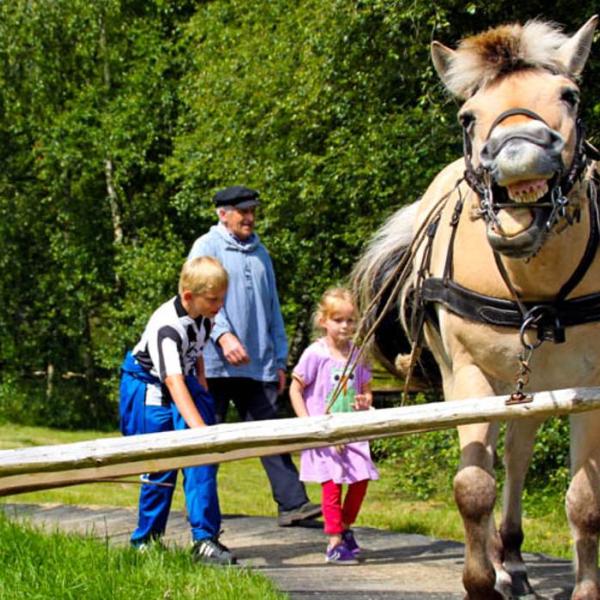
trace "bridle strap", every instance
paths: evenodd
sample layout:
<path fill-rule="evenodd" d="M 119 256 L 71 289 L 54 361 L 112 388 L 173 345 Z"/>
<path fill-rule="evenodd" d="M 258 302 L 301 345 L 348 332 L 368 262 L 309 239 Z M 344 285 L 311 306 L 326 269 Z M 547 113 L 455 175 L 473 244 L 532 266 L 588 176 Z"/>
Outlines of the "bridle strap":
<path fill-rule="evenodd" d="M 584 253 L 581 260 L 576 269 L 568 280 L 561 288 L 555 300 L 555 303 L 563 301 L 574 289 L 583 278 L 590 266 L 596 254 L 600 240 L 598 207 L 597 203 L 597 199 L 590 197 L 592 193 L 591 188 L 593 182 L 590 185 L 590 191 L 588 195 L 589 216 L 590 222 L 590 232 Z"/>
<path fill-rule="evenodd" d="M 494 121 L 491 126 L 485 139 L 488 141 L 494 129 L 498 125 L 503 121 L 511 116 L 520 115 L 526 116 L 531 118 L 531 119 L 540 121 L 550 128 L 547 122 L 538 114 L 528 109 L 520 107 L 509 109 L 501 113 Z"/>

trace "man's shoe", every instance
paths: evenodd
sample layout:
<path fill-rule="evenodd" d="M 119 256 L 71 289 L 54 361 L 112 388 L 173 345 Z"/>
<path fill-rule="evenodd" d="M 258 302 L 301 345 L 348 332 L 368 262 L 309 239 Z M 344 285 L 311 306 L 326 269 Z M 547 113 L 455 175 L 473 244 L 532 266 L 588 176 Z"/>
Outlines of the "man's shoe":
<path fill-rule="evenodd" d="M 192 550 L 192 559 L 196 562 L 221 566 L 233 565 L 237 564 L 237 559 L 230 550 L 219 541 L 217 537 L 199 540 L 194 542 Z"/>
<path fill-rule="evenodd" d="M 278 525 L 282 527 L 292 526 L 308 519 L 314 519 L 320 516 L 322 511 L 320 505 L 307 502 L 297 508 L 286 511 L 280 511 L 278 517 Z"/>

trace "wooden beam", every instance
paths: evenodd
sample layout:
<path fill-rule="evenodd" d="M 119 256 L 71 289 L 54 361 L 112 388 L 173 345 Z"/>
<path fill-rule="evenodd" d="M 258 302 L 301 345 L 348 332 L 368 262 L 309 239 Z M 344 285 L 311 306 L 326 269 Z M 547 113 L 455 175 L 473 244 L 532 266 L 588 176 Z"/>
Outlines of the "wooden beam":
<path fill-rule="evenodd" d="M 579 388 L 536 393 L 530 403 L 506 406 L 506 396 L 473 399 L 314 417 L 225 424 L 198 429 L 128 437 L 108 438 L 68 444 L 34 447 L 0 451 L 0 496 L 36 490 L 91 482 L 97 479 L 120 477 L 196 465 L 216 463 L 344 443 L 454 427 L 463 424 L 508 420 L 533 416 L 546 416 L 576 413 L 600 408 L 600 388 Z"/>

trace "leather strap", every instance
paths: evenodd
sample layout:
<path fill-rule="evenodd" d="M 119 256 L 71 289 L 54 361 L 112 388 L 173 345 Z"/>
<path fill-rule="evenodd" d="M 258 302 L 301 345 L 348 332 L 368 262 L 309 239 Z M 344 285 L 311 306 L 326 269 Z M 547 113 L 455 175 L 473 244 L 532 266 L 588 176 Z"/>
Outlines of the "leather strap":
<path fill-rule="evenodd" d="M 445 282 L 440 278 L 429 278 L 423 282 L 422 293 L 425 303 L 439 303 L 443 305 L 451 312 L 472 321 L 503 327 L 520 328 L 523 320 L 523 316 L 518 304 L 511 300 L 497 298 L 483 295 L 463 287 L 453 281 Z M 522 302 L 528 313 L 535 308 L 539 309 L 540 314 L 548 315 L 539 322 L 554 325 L 556 317 L 564 327 L 600 321 L 600 292 L 559 302 Z"/>

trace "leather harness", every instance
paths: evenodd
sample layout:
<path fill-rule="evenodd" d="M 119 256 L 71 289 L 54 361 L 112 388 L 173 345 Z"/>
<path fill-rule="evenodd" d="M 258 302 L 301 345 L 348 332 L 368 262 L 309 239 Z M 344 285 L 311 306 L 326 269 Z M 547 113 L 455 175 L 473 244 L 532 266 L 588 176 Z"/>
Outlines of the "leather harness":
<path fill-rule="evenodd" d="M 597 203 L 589 201 L 590 233 L 585 251 L 577 267 L 569 279 L 562 287 L 555 298 L 550 301 L 517 301 L 484 295 L 464 287 L 454 281 L 452 271 L 452 259 L 456 225 L 452 225 L 453 229 L 443 277 L 429 277 L 424 279 L 421 286 L 420 295 L 429 317 L 432 315 L 432 303 L 440 303 L 451 312 L 470 320 L 496 326 L 515 328 L 523 331 L 534 327 L 537 331 L 538 340 L 559 343 L 565 341 L 564 327 L 600 321 L 600 292 L 570 299 L 566 298 L 583 278 L 594 260 L 600 236 Z M 437 220 L 431 230 L 437 229 Z"/>

